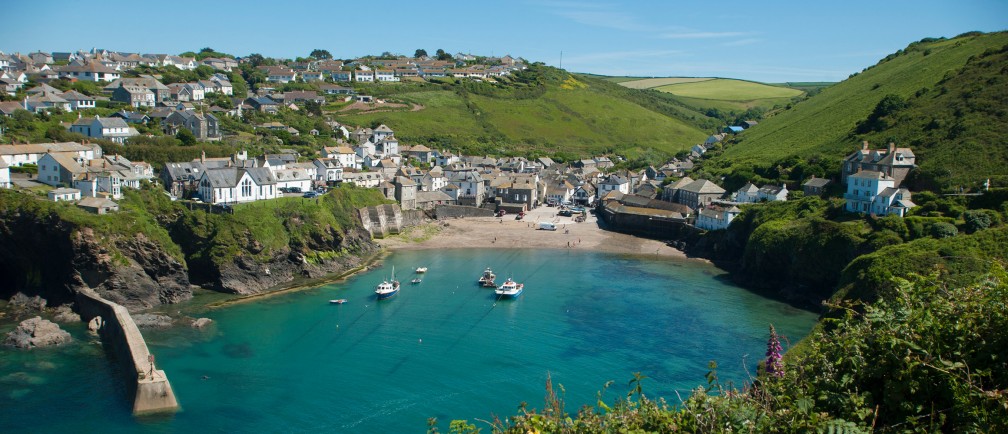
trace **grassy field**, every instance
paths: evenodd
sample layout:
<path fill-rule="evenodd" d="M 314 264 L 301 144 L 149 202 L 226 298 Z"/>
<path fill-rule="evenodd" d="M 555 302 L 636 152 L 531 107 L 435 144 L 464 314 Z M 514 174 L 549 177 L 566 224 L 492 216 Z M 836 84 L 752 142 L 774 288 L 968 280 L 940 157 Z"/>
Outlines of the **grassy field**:
<path fill-rule="evenodd" d="M 867 118 L 881 99 L 890 93 L 906 99 L 923 89 L 933 89 L 946 74 L 956 75 L 970 57 L 978 55 L 989 49 L 999 49 L 1008 43 L 1008 33 L 998 33 L 919 43 L 840 83 L 823 89 L 818 95 L 796 104 L 791 109 L 769 118 L 739 136 L 739 143 L 727 148 L 724 153 L 707 167 L 719 167 L 721 172 L 729 172 L 741 166 L 767 167 L 784 158 L 794 156 L 802 158 L 818 155 L 838 162 L 842 157 L 857 148 L 860 142 L 854 133 L 857 123 Z"/>
<path fill-rule="evenodd" d="M 684 82 L 662 85 L 654 89 L 684 97 L 704 99 L 735 101 L 747 101 L 761 99 L 789 98 L 799 96 L 804 92 L 798 90 L 753 82 L 730 79 L 708 79 L 701 81 Z"/>
<path fill-rule="evenodd" d="M 715 80 L 714 78 L 692 77 L 667 77 L 663 78 L 652 78 L 638 79 L 619 82 L 623 86 L 636 89 L 647 89 L 658 88 L 663 86 L 687 83 L 701 82 Z"/>

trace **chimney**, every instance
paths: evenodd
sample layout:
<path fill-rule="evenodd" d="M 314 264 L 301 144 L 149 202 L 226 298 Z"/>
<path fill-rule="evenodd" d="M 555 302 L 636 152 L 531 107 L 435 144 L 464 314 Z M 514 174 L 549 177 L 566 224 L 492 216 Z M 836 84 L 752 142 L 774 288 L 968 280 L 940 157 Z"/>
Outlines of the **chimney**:
<path fill-rule="evenodd" d="M 892 142 L 890 142 L 888 146 L 888 153 L 890 154 L 894 153 L 895 149 L 895 144 Z"/>
<path fill-rule="evenodd" d="M 862 146 L 862 150 L 868 150 L 869 148 L 869 142 L 866 140 L 864 140 Z"/>
<path fill-rule="evenodd" d="M 205 154 L 205 150 L 202 150 L 201 152 L 200 161 L 201 163 L 205 163 L 205 158 L 206 158 Z"/>

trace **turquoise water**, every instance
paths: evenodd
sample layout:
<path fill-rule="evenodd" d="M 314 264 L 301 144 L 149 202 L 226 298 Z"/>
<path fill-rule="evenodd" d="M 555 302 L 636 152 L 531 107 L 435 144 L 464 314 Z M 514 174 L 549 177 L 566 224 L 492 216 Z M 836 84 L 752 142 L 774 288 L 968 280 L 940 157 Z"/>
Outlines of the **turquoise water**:
<path fill-rule="evenodd" d="M 704 381 L 708 361 L 717 360 L 721 380 L 745 381 L 763 355 L 770 322 L 793 342 L 810 332 L 816 315 L 754 295 L 730 284 L 717 268 L 689 261 L 552 250 L 449 250 L 400 252 L 389 257 L 376 270 L 321 287 L 195 313 L 215 320 L 209 330 L 176 329 L 145 333 L 150 348 L 169 377 L 183 409 L 174 416 L 140 420 L 131 417 L 122 384 L 99 347 L 78 327 L 72 327 L 79 344 L 29 353 L 1 349 L 0 374 L 0 425 L 7 431 L 287 432 L 291 431 L 376 432 L 424 432 L 428 417 L 437 417 L 443 432 L 451 419 L 488 420 L 513 414 L 522 401 L 541 409 L 547 375 L 564 388 L 568 412 L 585 404 L 590 404 L 608 380 L 616 381 L 604 396 L 608 402 L 625 393 L 627 382 L 637 370 L 648 376 L 644 383 L 644 393 L 674 402 Z M 526 287 L 517 300 L 495 301 L 492 290 L 477 287 L 475 282 L 486 265 L 494 268 L 500 281 L 511 275 Z M 394 266 L 404 288 L 392 299 L 376 302 L 372 289 Z M 408 283 L 418 265 L 430 267 L 419 286 Z M 345 305 L 328 305 L 333 298 L 349 299 Z"/>

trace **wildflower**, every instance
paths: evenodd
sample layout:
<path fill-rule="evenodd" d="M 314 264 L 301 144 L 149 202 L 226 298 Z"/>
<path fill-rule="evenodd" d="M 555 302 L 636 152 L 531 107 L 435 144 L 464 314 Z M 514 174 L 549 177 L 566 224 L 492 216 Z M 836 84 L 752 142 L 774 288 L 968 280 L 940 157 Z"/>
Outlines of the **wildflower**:
<path fill-rule="evenodd" d="M 784 373 L 781 357 L 782 348 L 777 334 L 773 325 L 770 325 L 770 337 L 768 341 L 767 346 L 765 366 L 765 370 L 767 374 L 778 377 L 783 377 Z"/>

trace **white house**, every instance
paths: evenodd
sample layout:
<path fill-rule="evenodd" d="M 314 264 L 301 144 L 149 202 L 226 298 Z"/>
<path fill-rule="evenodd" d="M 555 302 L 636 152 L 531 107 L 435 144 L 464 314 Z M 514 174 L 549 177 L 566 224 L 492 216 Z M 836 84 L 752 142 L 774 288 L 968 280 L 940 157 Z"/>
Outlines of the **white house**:
<path fill-rule="evenodd" d="M 105 66 L 100 62 L 93 61 L 82 65 L 74 64 L 69 64 L 57 70 L 61 78 L 70 78 L 83 81 L 110 82 L 119 79 L 121 76 L 119 72 Z"/>
<path fill-rule="evenodd" d="M 715 206 L 711 206 L 702 208 L 697 216 L 695 226 L 698 228 L 708 230 L 715 230 L 726 229 L 734 218 L 740 213 L 740 209 L 734 206 L 728 208 Z"/>
<path fill-rule="evenodd" d="M 344 166 L 337 159 L 331 158 L 317 158 L 312 161 L 316 168 L 316 179 L 326 183 L 335 183 L 343 181 L 343 174 Z"/>
<path fill-rule="evenodd" d="M 845 209 L 850 212 L 869 213 L 876 215 L 885 215 L 894 214 L 903 217 L 908 209 L 916 206 L 910 199 L 910 192 L 906 189 L 895 187 L 895 178 L 878 171 L 862 170 L 847 177 L 848 190 L 844 197 L 846 201 Z"/>
<path fill-rule="evenodd" d="M 101 118 L 96 115 L 94 119 L 82 118 L 71 125 L 70 131 L 78 133 L 90 137 L 107 139 L 119 143 L 124 143 L 127 138 L 139 135 L 139 133 L 135 128 L 129 127 L 123 119 L 117 117 L 107 118 Z"/>
<path fill-rule="evenodd" d="M 347 168 L 361 168 L 356 166 L 356 155 L 355 150 L 347 146 L 337 146 L 333 147 L 327 147 L 323 148 L 323 152 L 326 158 L 331 158 L 337 160 L 342 167 Z"/>
<path fill-rule="evenodd" d="M 780 186 L 772 185 L 767 185 L 759 189 L 758 196 L 759 201 L 787 201 L 788 190 L 785 184 L 781 184 Z"/>
<path fill-rule="evenodd" d="M 760 189 L 750 182 L 747 182 L 746 184 L 734 193 L 733 201 L 740 203 L 755 203 L 760 201 L 759 194 Z"/>
<path fill-rule="evenodd" d="M 396 82 L 400 81 L 399 77 L 395 77 L 394 71 L 388 70 L 379 69 L 374 71 L 374 81 L 387 82 Z"/>
<path fill-rule="evenodd" d="M 618 191 L 623 194 L 629 194 L 629 190 L 630 182 L 626 179 L 618 175 L 614 174 L 609 176 L 606 180 L 598 184 L 597 191 L 597 197 L 601 198 L 612 191 Z"/>
<path fill-rule="evenodd" d="M 76 201 L 81 199 L 81 194 L 80 190 L 73 188 L 56 188 L 48 192 L 48 196 L 49 200 L 58 202 L 59 201 Z"/>
<path fill-rule="evenodd" d="M 74 154 L 70 153 L 56 152 L 58 153 L 47 153 L 38 159 L 38 171 L 37 180 L 51 186 L 69 185 L 73 185 L 75 180 L 80 178 L 86 173 L 86 169 L 78 160 L 74 158 Z"/>
<path fill-rule="evenodd" d="M 0 188 L 11 188 L 12 186 L 9 167 L 6 162 L 2 159 L 0 159 Z"/>
<path fill-rule="evenodd" d="M 350 172 L 344 171 L 343 176 L 343 181 L 346 182 L 352 183 L 358 186 L 368 188 L 373 188 L 377 187 L 382 183 L 383 179 L 380 173 L 371 171 L 367 172 Z"/>
<path fill-rule="evenodd" d="M 373 71 L 368 71 L 356 70 L 353 75 L 354 77 L 354 81 L 361 82 L 374 82 L 374 75 Z"/>
<path fill-rule="evenodd" d="M 308 191 L 312 189 L 312 185 L 314 178 L 307 170 L 300 168 L 292 168 L 288 169 L 273 170 L 273 175 L 276 181 L 276 185 L 277 189 L 284 188 L 296 188 L 296 191 Z"/>
<path fill-rule="evenodd" d="M 259 200 L 277 198 L 277 192 L 276 181 L 269 169 L 265 168 L 248 168 L 223 167 L 207 169 L 202 173 L 198 186 L 198 191 L 203 201 L 211 204 L 249 202 Z"/>

